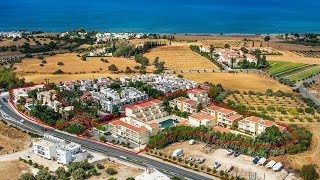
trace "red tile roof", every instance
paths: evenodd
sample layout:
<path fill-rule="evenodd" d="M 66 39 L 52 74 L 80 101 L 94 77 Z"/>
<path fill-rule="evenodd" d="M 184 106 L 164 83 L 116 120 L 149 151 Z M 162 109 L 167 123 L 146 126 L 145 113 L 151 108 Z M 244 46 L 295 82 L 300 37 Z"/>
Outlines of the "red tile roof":
<path fill-rule="evenodd" d="M 188 104 L 192 104 L 197 103 L 197 101 L 189 99 L 190 100 L 183 101 Z"/>
<path fill-rule="evenodd" d="M 214 129 L 214 131 L 222 133 L 226 133 L 230 132 L 230 130 L 222 127 L 220 126 L 215 126 Z"/>
<path fill-rule="evenodd" d="M 212 120 L 215 118 L 211 116 L 206 114 L 198 113 L 196 114 L 192 114 L 190 117 L 197 120 L 204 120 L 205 119 Z"/>
<path fill-rule="evenodd" d="M 222 108 L 217 111 L 223 114 L 229 114 L 233 112 L 235 112 L 229 109 Z"/>
<path fill-rule="evenodd" d="M 216 111 L 220 109 L 221 109 L 221 107 L 213 105 L 214 106 L 207 107 L 208 110 L 211 110 Z"/>
<path fill-rule="evenodd" d="M 242 116 L 239 114 L 236 114 L 232 115 L 226 118 L 232 121 L 239 120 Z"/>
<path fill-rule="evenodd" d="M 244 119 L 244 120 L 253 122 L 257 123 L 261 120 L 263 120 L 263 119 L 255 116 L 251 116 Z"/>
<path fill-rule="evenodd" d="M 181 97 L 177 97 L 179 98 L 175 98 L 174 100 L 181 101 L 187 101 L 188 99 L 189 98 Z"/>
<path fill-rule="evenodd" d="M 137 127 L 127 123 L 120 120 L 115 120 L 117 121 L 113 121 L 109 123 L 116 126 L 122 126 L 135 132 L 142 133 L 140 132 L 144 132 L 148 130 L 147 128 L 143 126 L 141 127 Z"/>
<path fill-rule="evenodd" d="M 276 124 L 272 121 L 267 120 L 263 120 L 258 123 L 267 127 L 269 127 L 273 125 L 274 125 Z"/>
<path fill-rule="evenodd" d="M 182 121 L 175 125 L 178 126 L 189 126 L 190 125 L 188 121 L 189 120 L 186 120 Z"/>

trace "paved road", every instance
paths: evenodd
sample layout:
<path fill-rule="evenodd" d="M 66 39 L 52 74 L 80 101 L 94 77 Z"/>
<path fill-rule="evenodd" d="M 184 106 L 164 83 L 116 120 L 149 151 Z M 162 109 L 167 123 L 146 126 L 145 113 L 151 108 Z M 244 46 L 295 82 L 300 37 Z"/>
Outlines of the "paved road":
<path fill-rule="evenodd" d="M 316 98 L 313 94 L 308 92 L 303 84 L 304 82 L 308 82 L 309 83 L 313 81 L 317 81 L 316 82 L 320 80 L 320 75 L 316 75 L 318 76 L 313 77 L 301 82 L 299 82 L 295 84 L 295 88 L 298 88 L 300 93 L 301 93 L 302 96 L 312 99 L 315 103 L 316 104 L 320 106 L 320 100 Z"/>
<path fill-rule="evenodd" d="M 26 119 L 24 123 L 19 123 L 19 121 L 14 121 L 11 123 L 15 123 L 21 127 L 30 129 L 33 131 L 41 131 L 66 140 L 81 144 L 96 150 L 100 150 L 104 152 L 108 152 L 110 157 L 111 156 L 119 158 L 124 157 L 131 158 L 143 162 L 145 166 L 149 167 L 153 167 L 160 171 L 161 171 L 167 174 L 170 172 L 172 172 L 168 174 L 179 176 L 178 177 L 184 178 L 183 177 L 190 179 L 197 180 L 201 180 L 218 179 L 214 177 L 210 177 L 203 175 L 190 171 L 171 165 L 146 157 L 134 154 L 127 152 L 111 147 L 95 142 L 90 141 L 85 139 L 78 138 L 75 136 L 64 133 L 46 128 L 45 132 L 43 127 L 37 124 L 31 122 Z M 2 95 L 0 101 L 1 108 L 4 112 L 13 118 L 19 120 L 23 118 L 14 111 L 8 102 L 3 102 Z M 4 98 L 8 99 L 8 95 Z"/>

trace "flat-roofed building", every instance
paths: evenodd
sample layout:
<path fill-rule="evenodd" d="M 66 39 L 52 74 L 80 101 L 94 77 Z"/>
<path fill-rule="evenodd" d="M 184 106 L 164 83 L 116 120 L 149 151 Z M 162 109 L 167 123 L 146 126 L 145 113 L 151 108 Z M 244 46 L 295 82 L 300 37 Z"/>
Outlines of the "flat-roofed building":
<path fill-rule="evenodd" d="M 41 140 L 34 142 L 33 143 L 33 152 L 38 155 L 47 159 L 55 159 L 56 155 L 56 149 L 60 146 L 65 145 L 65 141 L 63 140 L 50 135 L 45 134 L 43 138 Z"/>

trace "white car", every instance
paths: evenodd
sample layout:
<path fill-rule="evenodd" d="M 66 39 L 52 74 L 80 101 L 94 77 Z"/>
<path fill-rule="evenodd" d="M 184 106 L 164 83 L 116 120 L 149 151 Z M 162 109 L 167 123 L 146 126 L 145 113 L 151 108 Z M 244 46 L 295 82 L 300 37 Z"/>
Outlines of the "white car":
<path fill-rule="evenodd" d="M 20 122 L 23 123 L 26 121 L 24 119 L 20 119 Z"/>

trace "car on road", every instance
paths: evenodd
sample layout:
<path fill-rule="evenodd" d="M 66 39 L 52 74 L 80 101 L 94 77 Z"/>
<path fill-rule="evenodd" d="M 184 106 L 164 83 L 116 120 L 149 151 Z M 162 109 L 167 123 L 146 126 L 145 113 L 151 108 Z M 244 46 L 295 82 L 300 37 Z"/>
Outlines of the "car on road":
<path fill-rule="evenodd" d="M 22 123 L 24 123 L 26 121 L 23 119 L 18 120 Z"/>
<path fill-rule="evenodd" d="M 2 108 L 2 105 L 0 105 L 0 108 Z"/>
<path fill-rule="evenodd" d="M 2 98 L 3 102 L 7 102 L 8 101 L 4 98 Z"/>

